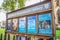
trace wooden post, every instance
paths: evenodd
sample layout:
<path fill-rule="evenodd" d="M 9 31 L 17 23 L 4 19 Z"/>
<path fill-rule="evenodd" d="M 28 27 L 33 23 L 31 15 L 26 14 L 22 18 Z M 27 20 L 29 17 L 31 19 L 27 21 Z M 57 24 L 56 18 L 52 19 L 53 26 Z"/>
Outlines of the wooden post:
<path fill-rule="evenodd" d="M 13 40 L 15 40 L 15 36 L 13 36 Z"/>
<path fill-rule="evenodd" d="M 0 40 L 2 40 L 2 33 L 1 35 L 1 39 Z"/>
<path fill-rule="evenodd" d="M 5 32 L 4 39 L 5 40 L 6 40 L 6 34 Z"/>
<path fill-rule="evenodd" d="M 10 40 L 10 34 L 8 34 L 8 40 Z"/>
<path fill-rule="evenodd" d="M 43 39 L 46 40 L 48 39 Z"/>

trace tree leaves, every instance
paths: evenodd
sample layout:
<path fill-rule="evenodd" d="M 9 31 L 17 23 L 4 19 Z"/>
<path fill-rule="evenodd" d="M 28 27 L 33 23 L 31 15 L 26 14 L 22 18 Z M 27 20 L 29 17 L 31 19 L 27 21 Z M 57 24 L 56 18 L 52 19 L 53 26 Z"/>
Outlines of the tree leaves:
<path fill-rule="evenodd" d="M 9 11 L 13 11 L 17 9 L 15 9 L 16 7 L 16 3 L 18 3 L 18 7 L 17 5 L 18 9 L 19 9 L 25 6 L 25 1 L 27 0 L 5 0 L 7 1 L 3 2 L 2 6 L 4 10 L 8 12 Z"/>

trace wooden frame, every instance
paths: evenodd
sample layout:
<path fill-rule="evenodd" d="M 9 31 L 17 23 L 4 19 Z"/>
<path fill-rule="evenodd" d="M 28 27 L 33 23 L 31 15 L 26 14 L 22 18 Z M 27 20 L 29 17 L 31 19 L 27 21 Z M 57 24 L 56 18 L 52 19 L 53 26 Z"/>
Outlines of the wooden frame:
<path fill-rule="evenodd" d="M 34 15 L 36 15 L 36 18 L 39 14 L 50 13 L 52 14 L 52 10 L 49 11 L 40 13 L 38 13 L 25 16 L 26 17 Z M 37 23 L 39 22 L 36 23 L 37 25 L 38 28 L 38 24 Z M 38 21 L 37 19 L 35 20 Z M 18 17 L 17 19 L 19 19 Z M 20 18 L 21 18 L 21 17 L 20 16 Z M 15 18 L 14 17 L 14 19 L 15 19 Z M 53 21 L 53 18 L 52 19 Z M 53 24 L 52 23 L 52 25 L 53 25 Z M 37 32 L 38 32 L 38 31 L 37 30 Z M 15 32 L 14 31 L 14 33 L 15 33 Z"/>

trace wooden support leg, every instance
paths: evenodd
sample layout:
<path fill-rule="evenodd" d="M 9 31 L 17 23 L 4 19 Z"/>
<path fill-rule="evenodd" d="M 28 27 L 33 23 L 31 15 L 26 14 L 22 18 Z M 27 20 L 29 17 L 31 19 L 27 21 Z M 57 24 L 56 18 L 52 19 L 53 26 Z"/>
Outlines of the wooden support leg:
<path fill-rule="evenodd" d="M 43 40 L 47 40 L 45 37 Z"/>

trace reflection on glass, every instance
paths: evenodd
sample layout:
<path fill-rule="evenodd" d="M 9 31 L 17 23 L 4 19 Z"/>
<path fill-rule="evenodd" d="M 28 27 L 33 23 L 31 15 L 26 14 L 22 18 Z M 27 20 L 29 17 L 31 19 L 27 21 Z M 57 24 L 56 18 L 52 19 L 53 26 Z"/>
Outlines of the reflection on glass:
<path fill-rule="evenodd" d="M 50 20 L 46 20 L 44 21 L 40 21 L 39 24 L 41 25 L 39 25 L 41 29 L 49 29 L 50 27 L 50 23 L 51 25 Z"/>
<path fill-rule="evenodd" d="M 46 9 L 50 9 L 51 7 L 51 3 L 50 2 L 45 4 L 44 5 L 45 10 Z"/>

